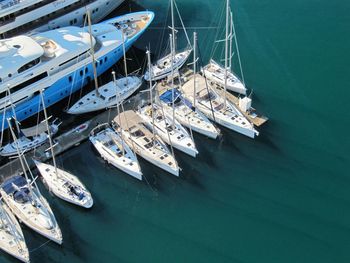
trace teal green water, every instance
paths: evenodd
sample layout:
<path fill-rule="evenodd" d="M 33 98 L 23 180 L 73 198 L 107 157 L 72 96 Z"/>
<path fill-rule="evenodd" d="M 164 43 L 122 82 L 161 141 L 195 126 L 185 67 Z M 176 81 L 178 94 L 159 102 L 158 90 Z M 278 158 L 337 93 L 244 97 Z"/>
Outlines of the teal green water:
<path fill-rule="evenodd" d="M 176 156 L 183 170 L 179 179 L 167 174 L 141 160 L 141 165 L 148 181 L 139 182 L 103 163 L 87 142 L 59 157 L 60 165 L 80 176 L 94 196 L 95 204 L 92 210 L 84 211 L 50 196 L 45 192 L 61 226 L 64 238 L 63 247 L 50 243 L 30 254 L 33 262 L 237 262 L 241 263 L 350 262 L 350 176 L 348 170 L 350 141 L 349 136 L 350 118 L 348 108 L 349 92 L 350 2 L 345 0 L 328 1 L 324 0 L 272 0 L 268 1 L 248 0 L 234 0 L 236 27 L 247 86 L 254 89 L 253 106 L 270 117 L 269 123 L 260 130 L 261 134 L 255 141 L 224 129 L 222 139 L 214 141 L 196 135 L 195 139 L 200 153 L 196 160 L 176 151 Z M 216 26 L 215 18 L 223 6 L 223 0 L 178 0 L 185 24 L 190 27 Z M 157 17 L 152 27 L 136 45 L 143 48 L 150 42 L 155 49 L 162 33 L 157 27 L 163 26 L 166 15 L 167 1 L 143 0 L 138 3 L 145 8 L 156 11 Z M 207 60 L 216 33 L 214 29 L 198 29 L 201 51 Z M 24 232 L 30 249 L 35 249 L 46 240 L 25 228 Z M 0 254 L 0 262 L 12 262 L 11 259 Z M 179 39 L 181 47 L 185 40 Z"/>

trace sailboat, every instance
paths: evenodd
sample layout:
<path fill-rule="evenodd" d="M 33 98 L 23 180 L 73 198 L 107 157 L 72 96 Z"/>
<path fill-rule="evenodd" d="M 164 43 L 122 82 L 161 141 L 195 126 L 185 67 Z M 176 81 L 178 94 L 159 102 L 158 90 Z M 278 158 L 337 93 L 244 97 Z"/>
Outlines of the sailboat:
<path fill-rule="evenodd" d="M 96 72 L 94 72 L 95 81 L 95 89 L 87 94 L 76 102 L 72 107 L 68 109 L 67 113 L 72 114 L 81 114 L 95 111 L 113 107 L 121 103 L 130 96 L 140 87 L 142 83 L 142 79 L 137 76 L 127 76 L 126 65 L 125 67 L 126 76 L 112 81 L 102 86 L 98 87 L 97 76 Z M 122 42 L 124 59 L 124 63 L 126 63 L 125 33 L 125 28 L 117 27 L 122 33 Z M 90 51 L 92 55 L 93 62 L 95 61 L 94 54 L 94 49 L 92 45 Z M 91 24 L 89 12 L 88 13 L 89 30 L 91 31 Z M 94 71 L 96 71 L 95 64 L 96 63 L 92 63 Z"/>
<path fill-rule="evenodd" d="M 100 153 L 101 157 L 109 163 L 124 172 L 139 180 L 142 180 L 142 174 L 140 166 L 136 156 L 132 150 L 125 142 L 121 135 L 110 127 L 109 123 L 105 123 L 97 126 L 91 131 L 89 139 L 94 146 L 96 150 Z M 117 116 L 121 117 L 120 115 Z"/>
<path fill-rule="evenodd" d="M 134 148 L 136 153 L 149 162 L 170 173 L 176 176 L 179 176 L 179 168 L 176 161 L 174 157 L 167 147 L 165 143 L 154 132 L 153 134 L 147 129 L 145 124 L 143 120 L 132 110 L 128 110 L 121 113 L 114 118 L 114 127 L 117 131 L 121 131 L 124 135 L 125 141 L 131 148 Z"/>
<path fill-rule="evenodd" d="M 15 142 L 10 142 L 7 144 L 0 148 L 0 156 L 13 156 L 17 154 L 17 144 L 21 152 L 25 151 L 26 152 L 30 151 L 45 143 L 48 139 L 48 135 L 46 131 L 46 127 L 44 123 L 41 123 L 36 126 L 24 129 L 17 130 L 18 135 L 19 133 L 19 137 L 16 144 Z M 62 124 L 56 118 L 50 125 L 50 129 L 53 134 L 57 133 L 59 125 Z"/>
<path fill-rule="evenodd" d="M 208 119 L 203 113 L 198 110 L 195 103 L 192 104 L 190 101 L 183 96 L 181 88 L 181 83 L 179 88 L 174 87 L 173 75 L 171 80 L 171 88 L 166 90 L 161 90 L 158 88 L 159 95 L 158 100 L 162 105 L 164 110 L 169 114 L 173 113 L 177 121 L 182 125 L 194 131 L 214 139 L 219 135 L 219 131 Z M 193 48 L 194 56 L 194 60 L 193 64 L 194 70 L 194 74 L 196 74 L 196 65 L 197 61 L 196 52 L 196 44 L 197 36 L 194 31 L 194 44 Z M 196 81 L 194 77 L 194 84 Z"/>
<path fill-rule="evenodd" d="M 62 244 L 62 234 L 54 215 L 47 201 L 41 194 L 36 184 L 35 180 L 30 181 L 27 174 L 25 164 L 27 165 L 26 158 L 22 159 L 24 154 L 19 152 L 19 148 L 17 148 L 18 152 L 18 156 L 22 167 L 25 178 L 19 175 L 13 176 L 5 180 L 0 187 L 0 193 L 4 202 L 5 202 L 12 212 L 20 221 L 38 233 L 59 244 Z M 16 136 L 12 130 L 10 122 L 8 120 L 9 127 L 14 140 L 16 141 Z"/>
<path fill-rule="evenodd" d="M 72 174 L 68 172 L 61 169 L 57 168 L 55 157 L 53 149 L 53 145 L 47 121 L 46 122 L 49 138 L 51 154 L 53 161 L 53 165 L 46 164 L 41 162 L 37 160 L 33 160 L 40 173 L 42 176 L 44 183 L 48 186 L 49 190 L 55 194 L 58 197 L 66 201 L 76 205 L 81 206 L 85 208 L 91 208 L 93 204 L 93 200 L 90 193 L 78 178 Z M 42 90 L 41 93 L 41 97 L 45 118 L 47 120 L 47 115 Z"/>
<path fill-rule="evenodd" d="M 150 79 L 150 96 L 151 104 L 139 108 L 137 112 L 139 115 L 145 122 L 148 128 L 155 131 L 162 139 L 162 140 L 178 149 L 179 150 L 193 157 L 195 157 L 198 153 L 194 142 L 191 137 L 183 126 L 173 116 L 163 109 L 161 103 L 160 106 L 154 103 L 153 104 L 152 85 L 152 79 Z M 150 53 L 151 52 L 147 51 L 148 60 L 150 66 Z"/>
<path fill-rule="evenodd" d="M 99 125 L 93 129 L 90 133 L 89 139 L 95 148 L 106 161 L 126 173 L 136 178 L 137 179 L 142 180 L 142 174 L 140 166 L 136 156 L 132 149 L 126 144 L 124 140 L 122 131 L 118 132 L 112 129 L 112 128 L 108 123 L 104 123 Z M 120 113 L 119 104 L 117 104 L 117 109 L 119 118 L 121 117 Z M 115 73 L 112 71 L 113 79 L 115 79 Z M 115 99 L 119 101 L 118 97 Z"/>
<path fill-rule="evenodd" d="M 174 45 L 173 47 L 175 51 L 174 58 L 172 52 L 172 51 L 168 54 L 158 60 L 155 64 L 151 66 L 151 69 L 147 70 L 144 76 L 145 81 L 150 81 L 151 78 L 154 81 L 162 79 L 167 77 L 171 74 L 172 70 L 178 70 L 184 65 L 192 51 L 192 48 L 189 41 L 185 27 L 182 24 L 188 43 L 188 47 L 184 50 L 180 52 L 176 52 L 175 37 L 174 9 L 174 6 L 176 6 L 175 0 L 171 0 L 170 3 L 171 10 L 172 30 L 172 34 L 173 38 L 170 43 Z M 178 11 L 181 22 L 182 23 L 182 19 Z"/>
<path fill-rule="evenodd" d="M 128 110 L 118 114 L 113 120 L 114 128 L 117 132 L 123 133 L 126 143 L 139 155 L 146 160 L 162 169 L 176 176 L 179 176 L 179 167 L 173 154 L 169 150 L 160 137 L 155 133 L 155 129 L 152 129 L 152 133 L 147 129 L 145 121 L 133 110 Z M 151 107 L 153 108 L 152 88 L 152 81 L 149 82 Z M 149 70 L 151 66 L 149 50 L 147 51 L 148 63 Z M 154 116 L 152 113 L 152 122 L 154 125 Z"/>
<path fill-rule="evenodd" d="M 195 77 L 199 86 L 195 88 L 193 82 L 193 75 L 183 86 L 184 96 L 193 103 L 196 101 L 196 107 L 202 112 L 210 119 L 219 124 L 227 128 L 235 131 L 251 138 L 253 138 L 259 134 L 259 133 L 249 121 L 236 106 L 223 97 L 220 96 L 214 89 L 207 85 L 206 79 L 198 73 Z"/>
<path fill-rule="evenodd" d="M 0 200 L 0 249 L 6 252 L 12 256 L 23 262 L 29 262 L 29 252 L 20 226 L 16 218 L 12 213 L 8 207 Z"/>
<path fill-rule="evenodd" d="M 196 102 L 197 107 L 209 118 L 215 122 L 223 126 L 249 137 L 252 138 L 260 134 L 254 127 L 254 126 L 234 104 L 227 100 L 226 94 L 228 65 L 228 51 L 229 30 L 228 26 L 229 12 L 229 0 L 227 1 L 226 16 L 225 61 L 224 77 L 225 76 L 224 94 L 222 98 L 213 88 L 208 85 L 205 73 L 204 71 L 204 77 L 199 75 L 193 75 L 191 79 L 195 78 L 196 81 L 190 80 L 184 84 L 183 88 L 185 96 L 192 102 Z"/>
<path fill-rule="evenodd" d="M 226 87 L 226 89 L 243 95 L 246 95 L 247 90 L 244 81 L 243 72 L 240 57 L 237 39 L 236 37 L 234 24 L 233 21 L 233 15 L 230 9 L 229 4 L 228 0 L 226 6 L 227 11 L 226 24 L 226 32 L 225 47 L 226 53 L 225 62 L 225 66 L 221 65 L 212 58 L 209 63 L 202 69 L 203 73 L 209 81 L 222 87 Z M 240 70 L 242 77 L 242 81 L 232 70 L 232 44 L 233 46 L 232 39 L 236 40 L 235 41 L 235 47 L 237 51 L 238 59 Z M 229 57 L 227 57 L 228 47 L 230 52 Z M 229 64 L 227 66 L 227 59 Z M 230 26 L 230 29 L 227 28 Z"/>
<path fill-rule="evenodd" d="M 16 119 L 16 114 L 12 100 L 11 94 L 8 88 L 8 96 L 10 104 L 11 105 L 13 114 L 15 117 L 10 120 L 14 122 L 16 127 L 16 131 L 18 135 L 17 142 L 10 142 L 0 148 L 0 156 L 13 156 L 17 154 L 17 147 L 19 147 L 20 152 L 28 151 L 32 150 L 41 145 L 45 143 L 48 139 L 48 135 L 46 131 L 46 127 L 44 123 L 41 123 L 36 126 L 24 129 L 21 129 Z M 57 133 L 59 127 L 61 123 L 56 118 L 50 125 L 50 129 L 53 134 Z M 2 126 L 4 128 L 4 122 Z M 3 123 L 5 120 L 3 118 Z"/>

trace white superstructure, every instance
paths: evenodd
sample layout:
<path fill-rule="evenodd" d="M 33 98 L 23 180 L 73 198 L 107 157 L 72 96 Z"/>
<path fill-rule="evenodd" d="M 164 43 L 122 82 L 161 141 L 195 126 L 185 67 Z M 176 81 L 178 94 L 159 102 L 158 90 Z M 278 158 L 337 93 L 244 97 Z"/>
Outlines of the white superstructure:
<path fill-rule="evenodd" d="M 82 26 L 84 23 L 86 10 L 90 10 L 93 23 L 94 22 L 98 22 L 121 4 L 125 0 L 2 0 L 0 3 L 0 39 L 28 32 L 40 32 L 67 26 L 71 25 L 78 26 Z"/>

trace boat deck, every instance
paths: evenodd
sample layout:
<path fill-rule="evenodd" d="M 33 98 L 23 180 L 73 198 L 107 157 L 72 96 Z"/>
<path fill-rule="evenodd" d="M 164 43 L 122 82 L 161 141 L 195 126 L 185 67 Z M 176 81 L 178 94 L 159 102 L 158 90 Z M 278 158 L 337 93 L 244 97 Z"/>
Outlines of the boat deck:
<path fill-rule="evenodd" d="M 122 129 L 128 131 L 133 132 L 138 129 L 142 130 L 142 132 L 147 136 L 145 137 L 152 136 L 151 132 L 142 125 L 143 121 L 134 111 L 130 110 L 126 110 L 125 112 L 121 113 L 121 117 L 120 120 L 118 116 L 114 117 L 114 122 L 118 124 Z"/>

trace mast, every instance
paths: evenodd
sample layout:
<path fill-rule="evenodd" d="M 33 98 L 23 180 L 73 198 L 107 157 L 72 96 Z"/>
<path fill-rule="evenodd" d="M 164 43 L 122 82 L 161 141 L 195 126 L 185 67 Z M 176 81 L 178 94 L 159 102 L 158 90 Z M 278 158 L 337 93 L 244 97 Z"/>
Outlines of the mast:
<path fill-rule="evenodd" d="M 194 85 L 193 104 L 194 109 L 196 106 L 196 72 L 197 70 L 196 66 L 197 58 L 197 46 L 197 34 L 195 31 L 193 34 L 194 41 L 193 44 L 193 58 L 194 56 L 193 65 L 193 69 L 194 73 L 193 77 Z"/>
<path fill-rule="evenodd" d="M 44 114 L 46 126 L 48 133 L 49 142 L 51 151 L 51 154 L 53 162 L 55 169 L 55 175 L 57 178 L 57 169 L 55 157 L 53 149 L 52 137 L 51 136 L 51 131 L 48 124 L 48 118 L 47 114 L 44 100 L 43 96 L 43 92 L 44 91 L 40 90 L 41 101 L 42 103 Z"/>
<path fill-rule="evenodd" d="M 229 25 L 229 6 L 230 2 L 231 1 L 227 0 L 226 7 L 226 29 L 225 46 L 225 65 L 224 76 L 225 80 L 224 87 L 224 106 L 226 110 L 227 97 L 226 99 L 227 79 L 228 71 L 227 73 L 228 63 L 228 45 Z"/>
<path fill-rule="evenodd" d="M 229 69 L 232 70 L 232 47 L 233 31 L 233 26 L 232 15 L 232 11 L 230 11 L 230 32 L 229 37 L 230 35 L 229 51 Z"/>
<path fill-rule="evenodd" d="M 96 97 L 100 97 L 100 95 L 98 91 L 98 85 L 97 72 L 95 62 L 95 56 L 93 44 L 92 32 L 91 25 L 91 19 L 90 10 L 87 10 L 88 25 L 89 29 L 90 45 L 90 51 L 92 59 L 92 65 L 93 69 L 94 81 L 95 87 Z"/>
<path fill-rule="evenodd" d="M 231 20 L 232 30 L 233 30 L 232 32 L 234 36 L 236 49 L 237 51 L 238 60 L 240 68 L 242 80 L 242 81 L 245 88 L 245 83 L 243 71 L 241 62 L 239 50 L 238 43 L 236 36 L 235 28 L 233 18 L 233 14 L 231 11 Z"/>
<path fill-rule="evenodd" d="M 174 14 L 174 0 L 171 0 L 171 15 L 172 31 L 172 38 L 171 42 L 172 41 L 173 49 L 174 51 L 172 52 L 175 52 L 176 48 L 175 41 L 175 29 Z"/>
<path fill-rule="evenodd" d="M 28 183 L 28 188 L 31 194 L 32 194 L 32 190 L 29 184 L 29 180 L 26 169 L 24 163 L 22 159 L 22 156 L 19 149 L 18 141 L 15 134 L 14 133 L 12 129 L 11 123 L 10 122 L 8 118 L 7 121 L 10 129 L 10 131 L 15 143 L 17 152 L 22 168 L 24 174 L 26 179 L 27 185 Z"/>
<path fill-rule="evenodd" d="M 122 45 L 123 51 L 124 61 L 124 65 L 125 77 L 129 76 L 128 75 L 127 67 L 126 54 L 125 43 L 125 39 L 124 30 L 122 30 Z M 128 78 L 127 80 L 127 86 L 128 84 Z"/>
<path fill-rule="evenodd" d="M 10 86 L 8 83 L 7 87 L 10 103 L 14 118 L 15 118 L 15 123 L 18 135 L 20 136 L 20 129 L 17 121 L 16 112 L 14 108 L 14 104 L 12 100 L 12 96 L 10 90 Z"/>
<path fill-rule="evenodd" d="M 115 85 L 116 91 L 117 108 L 117 113 L 119 118 L 119 122 L 121 125 L 121 118 L 119 106 L 119 93 L 117 89 L 116 82 L 115 71 L 112 71 L 113 81 Z M 122 129 L 120 129 L 120 135 L 122 142 L 122 148 L 123 156 L 125 156 L 124 146 L 124 142 L 123 138 Z"/>
<path fill-rule="evenodd" d="M 152 125 L 154 126 L 154 114 L 153 99 L 152 88 L 153 90 L 152 83 L 152 75 L 150 74 L 149 84 L 150 92 L 151 109 L 152 119 Z M 151 64 L 150 51 L 148 50 L 146 51 L 148 62 L 149 72 L 151 72 Z M 153 136 L 153 144 L 155 141 L 155 130 L 153 126 L 152 132 Z"/>
<path fill-rule="evenodd" d="M 172 40 L 171 42 L 172 37 L 171 33 L 169 37 L 170 39 L 171 57 L 171 73 L 172 97 L 172 126 L 174 130 L 175 122 L 175 107 L 174 102 L 175 98 L 174 89 L 174 48 Z"/>

